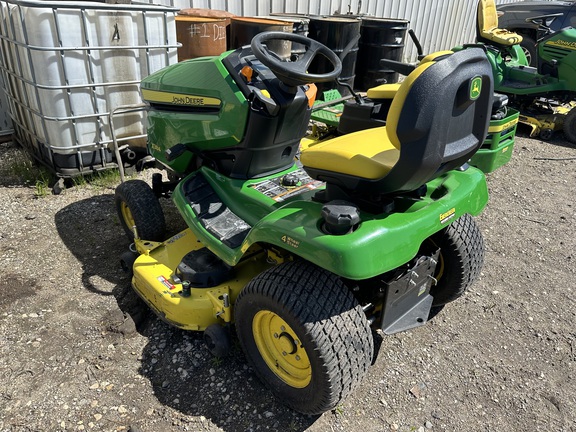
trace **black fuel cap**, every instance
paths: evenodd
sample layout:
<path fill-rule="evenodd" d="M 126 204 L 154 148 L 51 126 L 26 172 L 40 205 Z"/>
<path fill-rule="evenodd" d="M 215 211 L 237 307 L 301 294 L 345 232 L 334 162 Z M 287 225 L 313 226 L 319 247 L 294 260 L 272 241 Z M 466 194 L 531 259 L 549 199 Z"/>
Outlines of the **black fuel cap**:
<path fill-rule="evenodd" d="M 341 200 L 334 200 L 324 205 L 322 209 L 322 216 L 324 220 L 324 229 L 326 233 L 334 235 L 343 235 L 349 233 L 360 221 L 360 214 L 357 206 L 349 202 Z"/>
<path fill-rule="evenodd" d="M 287 174 L 282 178 L 281 182 L 283 186 L 292 187 L 297 186 L 299 181 L 299 179 L 297 175 L 291 174 Z"/>

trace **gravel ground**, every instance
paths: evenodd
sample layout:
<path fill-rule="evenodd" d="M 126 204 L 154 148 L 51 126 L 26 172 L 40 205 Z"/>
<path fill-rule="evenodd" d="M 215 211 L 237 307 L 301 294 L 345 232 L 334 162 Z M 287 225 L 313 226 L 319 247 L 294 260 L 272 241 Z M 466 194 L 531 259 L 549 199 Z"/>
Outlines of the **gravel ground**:
<path fill-rule="evenodd" d="M 64 190 L 60 195 L 43 195 L 43 189 L 25 181 L 22 170 L 15 169 L 21 159 L 20 150 L 10 143 L 0 144 L 0 430 L 5 431 L 320 431 L 576 431 L 576 386 L 575 237 L 576 148 L 559 138 L 549 143 L 518 137 L 512 162 L 487 177 L 492 200 L 478 221 L 488 246 L 483 274 L 463 299 L 449 305 L 431 323 L 412 331 L 377 339 L 378 357 L 360 387 L 336 409 L 321 416 L 303 416 L 288 409 L 276 401 L 250 370 L 237 343 L 230 358 L 214 359 L 205 348 L 200 335 L 172 328 L 148 312 L 131 290 L 129 279 L 119 268 L 118 257 L 128 246 L 113 207 L 114 184 L 93 182 Z M 170 229 L 176 233 L 183 225 L 169 202 L 164 203 Z M 150 171 L 137 176 L 149 179 Z"/>

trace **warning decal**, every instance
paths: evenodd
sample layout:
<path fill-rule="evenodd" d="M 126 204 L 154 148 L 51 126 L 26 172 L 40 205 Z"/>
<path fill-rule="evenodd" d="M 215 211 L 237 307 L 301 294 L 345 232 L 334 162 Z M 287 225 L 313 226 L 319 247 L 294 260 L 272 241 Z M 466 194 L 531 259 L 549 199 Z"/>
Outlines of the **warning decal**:
<path fill-rule="evenodd" d="M 284 186 L 282 183 L 283 176 L 278 177 L 250 185 L 250 187 L 272 199 L 277 202 L 281 202 L 287 199 L 298 195 L 306 191 L 314 190 L 324 185 L 324 183 L 313 179 L 302 169 L 299 169 L 289 174 L 291 176 L 297 178 L 296 186 Z"/>

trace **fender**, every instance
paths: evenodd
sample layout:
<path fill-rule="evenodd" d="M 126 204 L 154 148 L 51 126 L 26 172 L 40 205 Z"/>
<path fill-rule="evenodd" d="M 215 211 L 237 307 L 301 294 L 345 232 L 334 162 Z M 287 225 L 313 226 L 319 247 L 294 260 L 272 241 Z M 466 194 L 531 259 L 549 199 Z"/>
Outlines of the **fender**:
<path fill-rule="evenodd" d="M 242 245 L 242 249 L 247 250 L 253 243 L 268 243 L 282 248 L 342 277 L 357 280 L 370 278 L 399 267 L 412 259 L 417 253 L 422 243 L 426 239 L 466 213 L 476 215 L 480 213 L 488 201 L 488 193 L 484 174 L 478 169 L 471 167 L 465 172 L 452 171 L 428 184 L 428 194 L 400 212 L 376 215 L 362 212 L 360 225 L 354 232 L 341 236 L 329 235 L 322 232 L 321 203 L 306 201 L 297 201 L 289 203 L 271 213 L 255 224 Z"/>

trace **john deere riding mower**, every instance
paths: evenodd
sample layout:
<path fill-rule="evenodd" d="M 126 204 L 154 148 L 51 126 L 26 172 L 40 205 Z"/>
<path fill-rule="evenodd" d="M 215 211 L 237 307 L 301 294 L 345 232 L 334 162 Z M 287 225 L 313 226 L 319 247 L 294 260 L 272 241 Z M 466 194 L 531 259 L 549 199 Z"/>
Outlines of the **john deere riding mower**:
<path fill-rule="evenodd" d="M 194 59 L 173 65 L 146 78 L 141 85 L 143 98 L 149 105 L 149 152 L 169 171 L 171 182 L 155 177 L 152 188 L 140 180 L 128 180 L 116 189 L 116 205 L 136 256 L 124 255 L 124 263 L 133 270 L 132 287 L 162 319 L 185 330 L 202 331 L 213 354 L 223 356 L 229 347 L 229 331 L 234 328 L 250 366 L 281 402 L 303 413 L 320 413 L 335 407 L 361 381 L 374 357 L 373 329 L 391 334 L 421 326 L 445 304 L 461 296 L 480 273 L 484 252 L 482 236 L 472 216 L 481 213 L 488 199 L 484 173 L 465 164 L 486 137 L 493 89 L 491 68 L 481 48 L 428 58 L 406 78 L 394 98 L 385 127 L 368 129 L 323 142 L 299 153 L 299 144 L 307 129 L 316 87 L 310 83 L 334 80 L 342 69 L 335 53 L 317 42 L 298 35 L 270 32 L 257 35 L 250 45 L 215 57 Z M 170 195 L 189 228 L 166 240 L 164 217 L 157 197 Z M 282 61 L 265 46 L 272 39 L 304 44 L 306 51 L 296 61 Z M 324 74 L 307 74 L 309 63 L 317 56 L 328 58 L 334 69 Z"/>
<path fill-rule="evenodd" d="M 550 139 L 556 130 L 562 130 L 568 140 L 576 144 L 576 104 L 572 101 L 576 100 L 576 29 L 569 27 L 555 33 L 550 30 L 547 24 L 555 15 L 533 17 L 529 19 L 539 26 L 539 33 L 544 35 L 538 42 L 538 68 L 530 67 L 519 44 L 522 39 L 520 35 L 498 28 L 498 20 L 494 0 L 480 0 L 478 8 L 478 41 L 485 44 L 489 61 L 493 70 L 495 90 L 509 96 L 511 105 L 520 110 L 520 121 L 532 127 L 532 137 L 537 135 L 544 139 Z"/>

